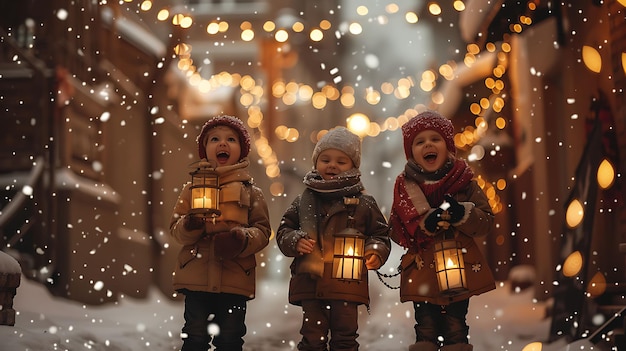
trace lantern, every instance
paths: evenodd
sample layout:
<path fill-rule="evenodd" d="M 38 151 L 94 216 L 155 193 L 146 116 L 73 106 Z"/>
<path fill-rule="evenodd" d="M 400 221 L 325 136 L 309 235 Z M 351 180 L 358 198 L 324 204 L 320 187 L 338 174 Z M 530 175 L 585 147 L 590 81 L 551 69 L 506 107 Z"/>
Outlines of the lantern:
<path fill-rule="evenodd" d="M 340 232 L 335 234 L 334 239 L 333 276 L 334 278 L 343 280 L 356 281 L 361 281 L 361 273 L 364 266 L 364 246 L 365 238 L 358 230 L 349 227 Z"/>
<path fill-rule="evenodd" d="M 190 165 L 194 170 L 190 172 L 192 178 L 191 191 L 191 208 L 188 214 L 197 215 L 205 217 L 212 217 L 214 221 L 221 213 L 219 210 L 219 177 L 212 164 L 204 160 Z"/>
<path fill-rule="evenodd" d="M 454 239 L 445 239 L 445 233 L 443 239 L 435 243 L 435 249 L 434 256 L 436 269 L 436 273 L 439 284 L 440 291 L 446 295 L 453 295 L 467 291 L 467 283 L 465 273 L 465 267 L 462 250 L 459 242 Z"/>

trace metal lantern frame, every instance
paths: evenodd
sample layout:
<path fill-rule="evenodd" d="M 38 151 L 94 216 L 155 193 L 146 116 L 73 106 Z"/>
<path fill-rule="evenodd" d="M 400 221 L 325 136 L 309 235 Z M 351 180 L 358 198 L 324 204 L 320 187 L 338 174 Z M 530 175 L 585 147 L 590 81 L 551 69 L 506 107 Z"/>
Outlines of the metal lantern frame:
<path fill-rule="evenodd" d="M 440 290 L 443 295 L 454 295 L 468 291 L 465 270 L 465 264 L 463 256 L 463 251 L 461 243 L 455 239 L 453 233 L 450 239 L 447 234 L 451 231 L 445 231 L 442 238 L 434 243 L 434 252 L 435 268 Z"/>
<path fill-rule="evenodd" d="M 194 169 L 189 173 L 191 176 L 191 208 L 188 214 L 204 217 L 209 217 L 214 220 L 222 213 L 219 209 L 220 187 L 219 176 L 215 169 L 215 166 L 211 163 L 203 160 L 199 162 L 193 163 L 190 167 Z"/>
<path fill-rule="evenodd" d="M 354 228 L 349 227 L 343 230 L 338 233 L 334 234 L 334 240 L 333 263 L 332 274 L 333 278 L 348 281 L 361 281 L 363 272 L 365 270 L 364 252 L 365 244 L 365 236 L 360 232 Z"/>

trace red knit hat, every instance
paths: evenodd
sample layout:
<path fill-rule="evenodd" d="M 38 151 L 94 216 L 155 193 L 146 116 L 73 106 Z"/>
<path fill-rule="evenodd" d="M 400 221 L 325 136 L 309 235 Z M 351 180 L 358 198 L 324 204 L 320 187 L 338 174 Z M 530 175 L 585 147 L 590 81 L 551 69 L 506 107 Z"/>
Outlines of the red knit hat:
<path fill-rule="evenodd" d="M 425 130 L 434 130 L 443 136 L 446 144 L 447 150 L 453 154 L 456 154 L 456 148 L 454 142 L 454 128 L 452 122 L 435 111 L 428 110 L 419 114 L 408 121 L 401 127 L 404 143 L 404 147 L 406 158 L 409 159 L 412 157 L 412 144 L 416 136 L 421 132 Z"/>
<path fill-rule="evenodd" d="M 202 128 L 201 131 L 196 140 L 198 145 L 199 158 L 203 159 L 207 157 L 206 152 L 206 140 L 204 140 L 209 130 L 218 126 L 226 126 L 235 130 L 239 135 L 241 150 L 241 159 L 245 158 L 249 154 L 251 147 L 251 139 L 250 135 L 242 121 L 236 117 L 225 115 L 221 115 L 212 118 L 205 123 Z"/>

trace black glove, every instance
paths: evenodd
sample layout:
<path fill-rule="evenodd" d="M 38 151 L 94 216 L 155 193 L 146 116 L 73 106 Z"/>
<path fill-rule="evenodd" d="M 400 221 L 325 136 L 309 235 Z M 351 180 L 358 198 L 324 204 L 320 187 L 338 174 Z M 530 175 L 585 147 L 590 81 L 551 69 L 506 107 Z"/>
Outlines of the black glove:
<path fill-rule="evenodd" d="M 465 215 L 465 207 L 450 195 L 446 194 L 444 197 L 445 201 L 449 203 L 450 206 L 446 209 L 450 218 L 446 220 L 450 223 L 456 223 L 460 221 Z"/>
<path fill-rule="evenodd" d="M 230 259 L 235 257 L 241 253 L 246 247 L 248 238 L 245 227 L 234 227 L 228 232 L 221 232 L 214 235 L 215 251 L 216 255 L 226 259 Z"/>
<path fill-rule="evenodd" d="M 203 218 L 191 215 L 186 215 L 183 220 L 183 226 L 186 231 L 190 231 L 200 229 L 204 227 L 205 223 Z"/>
<path fill-rule="evenodd" d="M 444 211 L 443 209 L 439 208 L 437 208 L 426 217 L 424 221 L 424 226 L 427 231 L 431 233 L 435 233 L 439 226 L 438 222 L 442 221 L 442 220 L 441 216 Z"/>

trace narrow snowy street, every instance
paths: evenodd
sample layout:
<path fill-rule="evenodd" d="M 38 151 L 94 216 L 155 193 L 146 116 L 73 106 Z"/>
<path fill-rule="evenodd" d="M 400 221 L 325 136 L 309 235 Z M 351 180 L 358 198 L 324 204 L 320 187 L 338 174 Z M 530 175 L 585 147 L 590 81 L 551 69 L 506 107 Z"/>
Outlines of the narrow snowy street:
<path fill-rule="evenodd" d="M 180 345 L 179 333 L 182 322 L 183 305 L 178 302 L 172 302 L 154 288 L 145 300 L 122 298 L 116 305 L 94 306 L 84 306 L 79 303 L 53 297 L 41 286 L 23 278 L 14 302 L 14 307 L 17 312 L 15 327 L 0 326 L 1 351 L 49 350 L 177 350 Z M 541 303 L 533 303 L 533 292 L 528 290 L 512 294 L 509 284 L 505 282 L 492 292 L 471 299 L 469 318 L 471 340 L 475 350 L 489 350 L 518 351 L 529 342 L 546 339 L 550 320 L 544 319 L 545 305 Z M 294 350 L 299 337 L 300 309 L 287 303 L 287 281 L 268 280 L 259 282 L 258 297 L 249 304 L 248 327 L 245 349 L 259 351 Z M 365 307 L 361 307 L 360 336 L 361 349 L 395 351 L 406 350 L 414 337 L 411 305 L 398 303 L 397 291 L 386 288 L 370 273 L 372 292 L 371 310 L 369 316 Z"/>

